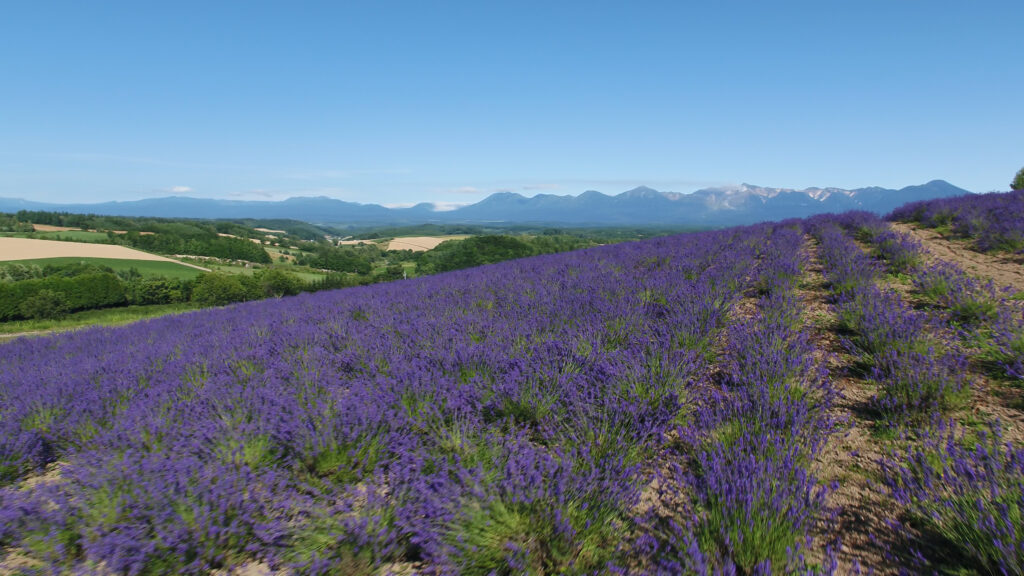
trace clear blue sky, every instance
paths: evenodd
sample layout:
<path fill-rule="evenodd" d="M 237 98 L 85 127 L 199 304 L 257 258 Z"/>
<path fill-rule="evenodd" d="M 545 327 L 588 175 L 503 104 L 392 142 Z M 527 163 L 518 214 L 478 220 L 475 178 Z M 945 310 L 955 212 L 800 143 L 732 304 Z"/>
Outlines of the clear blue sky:
<path fill-rule="evenodd" d="M 425 201 L 466 203 L 498 190 L 576 194 L 591 188 L 614 194 L 641 184 L 678 192 L 743 182 L 780 187 L 876 185 L 895 188 L 941 178 L 973 191 L 1004 190 L 1024 161 L 1024 1 L 908 0 L 537 2 L 248 1 L 98 2 L 7 1 L 0 19 L 0 196 L 56 202 L 122 200 L 171 195 L 257 199 L 319 194 L 352 201 L 397 204 Z"/>

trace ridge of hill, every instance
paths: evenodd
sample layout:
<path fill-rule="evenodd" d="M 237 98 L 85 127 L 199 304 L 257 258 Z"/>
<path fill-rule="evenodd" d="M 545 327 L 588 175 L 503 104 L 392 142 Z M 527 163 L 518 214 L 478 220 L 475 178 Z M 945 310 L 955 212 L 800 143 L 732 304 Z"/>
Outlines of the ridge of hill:
<path fill-rule="evenodd" d="M 765 221 L 805 217 L 822 213 L 864 210 L 883 215 L 908 202 L 965 195 L 971 193 L 942 180 L 934 180 L 924 184 L 895 189 L 869 187 L 850 190 L 838 188 L 807 188 L 802 190 L 764 187 L 748 184 L 732 187 L 705 188 L 691 193 L 665 192 L 642 186 L 614 195 L 589 190 L 575 196 L 543 194 L 528 197 L 512 192 L 497 192 L 476 203 L 449 210 L 439 210 L 428 202 L 405 208 L 389 208 L 376 204 L 363 204 L 324 197 L 296 197 L 281 201 L 248 201 L 171 197 L 90 204 L 49 204 L 20 199 L 0 198 L 0 212 L 38 210 L 101 214 L 115 216 L 150 216 L 217 219 L 222 218 L 289 219 L 325 224 L 367 224 L 522 223 L 580 226 L 588 225 L 731 226 Z"/>

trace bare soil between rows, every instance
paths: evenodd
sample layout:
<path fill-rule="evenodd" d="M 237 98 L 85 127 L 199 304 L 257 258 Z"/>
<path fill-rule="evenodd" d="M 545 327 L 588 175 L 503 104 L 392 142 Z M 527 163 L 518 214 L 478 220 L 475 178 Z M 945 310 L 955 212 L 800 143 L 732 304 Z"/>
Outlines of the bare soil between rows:
<path fill-rule="evenodd" d="M 992 279 L 998 287 L 1008 286 L 1017 292 L 1024 291 L 1024 256 L 1007 254 L 986 254 L 973 250 L 963 241 L 949 239 L 933 229 L 923 228 L 900 222 L 893 222 L 889 224 L 897 231 L 910 235 L 920 241 L 927 248 L 926 263 L 933 263 L 938 260 L 945 260 L 956 264 L 969 273 Z"/>

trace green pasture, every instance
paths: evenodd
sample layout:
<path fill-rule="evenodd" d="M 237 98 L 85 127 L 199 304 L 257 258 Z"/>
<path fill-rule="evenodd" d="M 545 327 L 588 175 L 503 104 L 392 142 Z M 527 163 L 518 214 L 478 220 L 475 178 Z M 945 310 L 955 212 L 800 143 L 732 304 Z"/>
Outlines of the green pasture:
<path fill-rule="evenodd" d="M 193 279 L 203 271 L 173 262 L 141 260 L 80 257 L 58 257 L 55 258 L 31 259 L 0 262 L 0 266 L 13 264 L 32 265 L 43 267 L 50 265 L 61 266 L 65 265 L 83 263 L 109 267 L 117 272 L 135 269 L 144 277 L 162 276 L 170 278 L 183 279 Z"/>
<path fill-rule="evenodd" d="M 198 305 L 191 303 L 178 303 L 141 306 L 132 306 L 82 311 L 67 316 L 61 319 L 24 320 L 0 323 L 0 341 L 18 335 L 61 331 L 94 326 L 115 326 L 145 319 L 199 309 Z"/>

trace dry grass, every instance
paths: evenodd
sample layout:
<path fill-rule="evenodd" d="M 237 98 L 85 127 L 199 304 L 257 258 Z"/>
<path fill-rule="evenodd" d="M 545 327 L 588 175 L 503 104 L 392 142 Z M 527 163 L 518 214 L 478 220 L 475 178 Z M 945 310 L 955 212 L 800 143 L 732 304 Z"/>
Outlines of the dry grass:
<path fill-rule="evenodd" d="M 76 231 L 81 230 L 80 228 L 70 227 L 56 226 L 40 224 L 33 224 L 33 229 L 38 232 L 55 232 L 72 231 Z"/>

